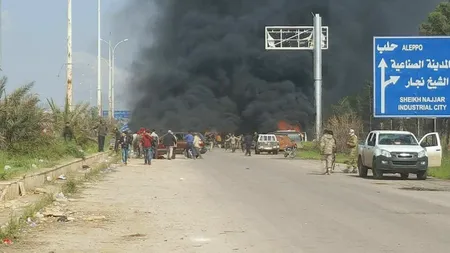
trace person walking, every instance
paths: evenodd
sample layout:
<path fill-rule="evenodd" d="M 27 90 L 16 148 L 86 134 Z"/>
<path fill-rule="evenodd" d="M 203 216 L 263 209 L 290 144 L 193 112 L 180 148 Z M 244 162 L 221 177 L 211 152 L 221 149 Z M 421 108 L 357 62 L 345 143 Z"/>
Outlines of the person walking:
<path fill-rule="evenodd" d="M 132 141 L 125 131 L 124 131 L 120 139 L 120 143 L 122 151 L 122 161 L 126 166 L 127 164 L 128 158 L 128 154 L 129 148 L 132 142 Z"/>
<path fill-rule="evenodd" d="M 251 149 L 253 141 L 253 136 L 251 134 L 247 134 L 244 138 L 245 151 L 245 155 L 247 156 L 251 156 Z"/>
<path fill-rule="evenodd" d="M 194 155 L 199 158 L 201 159 L 203 158 L 200 152 L 201 147 L 200 144 L 202 140 L 201 139 L 199 135 L 197 134 L 195 134 L 194 137 L 193 146 L 193 150 L 194 148 L 195 153 Z"/>
<path fill-rule="evenodd" d="M 357 152 L 358 138 L 355 133 L 354 129 L 350 129 L 349 132 L 349 136 L 347 140 L 347 147 L 349 150 L 349 160 L 347 163 L 347 169 L 344 171 L 347 173 L 356 173 L 357 171 L 357 162 L 356 164 L 358 152 L 357 154 Z"/>
<path fill-rule="evenodd" d="M 320 140 L 320 146 L 321 154 L 322 154 L 325 161 L 325 173 L 323 174 L 330 175 L 331 173 L 333 160 L 333 156 L 336 149 L 336 144 L 335 140 L 333 136 L 329 130 L 324 130 L 324 133 Z"/>
<path fill-rule="evenodd" d="M 98 152 L 104 152 L 105 139 L 108 131 L 108 128 L 106 124 L 103 120 L 104 119 L 100 119 L 99 124 L 92 129 L 97 129 L 98 141 Z"/>
<path fill-rule="evenodd" d="M 141 143 L 143 148 L 144 161 L 144 165 L 145 164 L 151 165 L 151 161 L 153 157 L 153 152 L 152 148 L 153 136 L 151 136 L 150 130 L 147 129 L 146 131 L 142 133 Z"/>
<path fill-rule="evenodd" d="M 173 151 L 174 147 L 176 146 L 177 140 L 171 130 L 168 130 L 168 132 L 163 138 L 163 144 L 166 148 L 167 160 L 175 159 L 175 154 Z"/>
<path fill-rule="evenodd" d="M 185 139 L 187 148 L 186 146 L 187 157 L 195 159 L 196 153 L 195 155 L 194 146 L 194 138 L 191 131 L 189 131 L 187 135 L 183 138 Z M 190 155 L 191 154 L 192 154 L 193 157 L 189 157 Z M 190 152 L 188 151 L 191 151 L 191 153 Z"/>

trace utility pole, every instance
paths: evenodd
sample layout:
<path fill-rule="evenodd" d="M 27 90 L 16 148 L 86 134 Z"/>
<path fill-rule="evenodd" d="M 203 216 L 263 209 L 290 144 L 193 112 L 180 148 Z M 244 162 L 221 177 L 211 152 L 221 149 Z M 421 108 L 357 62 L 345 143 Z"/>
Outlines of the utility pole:
<path fill-rule="evenodd" d="M 108 42 L 109 48 L 108 62 L 109 72 L 108 93 L 108 104 L 109 102 L 108 111 L 108 115 L 110 120 L 112 121 L 114 117 L 112 93 L 112 73 L 113 69 L 112 64 L 112 54 L 111 41 Z"/>
<path fill-rule="evenodd" d="M 320 140 L 322 129 L 322 22 L 321 18 L 319 14 L 315 14 L 313 21 L 314 21 L 314 37 L 313 35 L 314 43 L 314 49 L 313 47 L 314 55 L 314 80 L 315 92 L 316 114 L 316 141 Z"/>
<path fill-rule="evenodd" d="M 72 18 L 72 0 L 68 0 L 68 9 L 67 13 L 68 17 L 67 22 L 67 54 L 67 62 L 66 66 L 67 70 L 66 69 L 67 79 L 66 102 L 69 109 L 70 110 L 72 110 L 73 93 L 72 80 L 73 75 L 72 72 Z"/>
<path fill-rule="evenodd" d="M 98 114 L 101 118 L 102 114 L 102 94 L 101 90 L 102 86 L 101 79 L 101 0 L 98 0 L 98 21 L 97 19 L 98 27 L 98 41 L 97 48 L 98 46 L 97 63 L 97 100 Z"/>
<path fill-rule="evenodd" d="M 1 71 L 3 67 L 2 64 L 2 31 L 3 27 L 2 20 L 2 0 L 0 0 L 0 71 Z"/>
<path fill-rule="evenodd" d="M 114 115 L 115 110 L 115 51 L 116 47 L 114 47 L 112 52 L 111 65 L 111 93 L 112 99 L 111 97 L 112 102 L 111 106 L 113 114 Z M 113 119 L 114 117 L 113 115 Z"/>

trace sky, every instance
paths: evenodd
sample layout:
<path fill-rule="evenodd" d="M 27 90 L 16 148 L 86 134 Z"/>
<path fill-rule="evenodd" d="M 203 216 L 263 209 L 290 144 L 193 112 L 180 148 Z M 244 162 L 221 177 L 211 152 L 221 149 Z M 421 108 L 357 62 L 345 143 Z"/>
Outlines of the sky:
<path fill-rule="evenodd" d="M 2 54 L 1 64 L 2 75 L 8 77 L 7 92 L 31 82 L 35 82 L 34 91 L 40 95 L 42 102 L 51 97 L 58 104 L 62 106 L 64 102 L 66 86 L 67 38 L 67 13 L 68 1 L 58 0 L 47 0 L 43 1 L 29 0 L 2 0 L 2 38 L 1 42 Z M 72 39 L 73 61 L 73 96 L 74 102 L 89 102 L 95 107 L 97 103 L 97 0 L 72 0 Z M 132 39 L 132 33 L 124 29 L 119 30 L 113 26 L 115 18 L 123 7 L 124 0 L 102 0 L 101 12 L 102 16 L 101 38 L 108 41 L 113 45 L 124 39 L 129 39 L 117 47 L 115 55 L 116 59 L 115 91 L 116 110 L 125 110 L 130 109 L 126 90 L 127 70 L 133 61 L 133 54 L 136 50 L 138 41 Z M 108 43 L 102 43 L 102 57 L 106 59 L 102 61 L 102 92 L 103 108 L 106 109 L 108 105 Z"/>

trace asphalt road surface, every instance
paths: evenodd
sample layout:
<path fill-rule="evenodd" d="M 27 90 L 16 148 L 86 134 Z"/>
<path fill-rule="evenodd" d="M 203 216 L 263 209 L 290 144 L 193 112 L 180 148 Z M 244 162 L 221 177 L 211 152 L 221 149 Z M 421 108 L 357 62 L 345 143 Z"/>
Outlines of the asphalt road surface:
<path fill-rule="evenodd" d="M 166 253 L 170 252 L 221 253 L 237 252 L 272 253 L 310 253 L 323 252 L 368 253 L 397 252 L 420 253 L 426 252 L 445 253 L 450 252 L 450 183 L 437 180 L 417 181 L 413 179 L 404 181 L 393 178 L 382 180 L 363 179 L 347 174 L 320 175 L 320 162 L 312 161 L 291 160 L 269 155 L 246 157 L 240 152 L 230 153 L 215 149 L 202 160 L 179 159 L 170 161 L 158 160 L 151 166 L 144 166 L 142 160 L 134 160 L 127 166 L 119 167 L 116 172 L 108 174 L 105 179 L 89 186 L 73 201 L 65 203 L 65 209 L 76 220 L 64 223 L 44 221 L 25 234 L 22 240 L 11 246 L 6 252 L 135 252 Z M 105 216 L 104 219 L 84 219 L 90 215 Z"/>

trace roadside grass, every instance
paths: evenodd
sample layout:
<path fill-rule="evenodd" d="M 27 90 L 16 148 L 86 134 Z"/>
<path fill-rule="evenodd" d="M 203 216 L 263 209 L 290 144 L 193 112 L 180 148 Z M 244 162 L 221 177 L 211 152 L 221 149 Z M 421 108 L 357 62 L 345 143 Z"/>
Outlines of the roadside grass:
<path fill-rule="evenodd" d="M 442 164 L 441 162 L 441 167 L 435 168 L 429 168 L 428 174 L 433 177 L 441 179 L 450 179 L 450 151 L 449 153 L 448 151 L 443 154 Z"/>
<path fill-rule="evenodd" d="M 305 142 L 301 148 L 300 148 L 298 153 L 297 156 L 298 157 L 302 159 L 313 160 L 322 160 L 322 156 L 320 152 L 319 148 L 316 143 L 312 142 Z M 348 161 L 349 159 L 348 155 L 344 153 L 337 153 L 336 158 L 336 163 L 344 163 Z"/>
<path fill-rule="evenodd" d="M 34 218 L 37 212 L 41 211 L 42 209 L 51 204 L 55 201 L 53 194 L 46 194 L 36 202 L 32 204 L 25 207 L 21 215 L 15 216 L 11 216 L 9 222 L 0 228 L 0 239 L 11 239 L 9 240 L 18 239 L 23 227 L 27 225 L 27 218 Z M 111 164 L 117 162 L 118 157 L 113 157 L 113 159 L 107 163 L 106 162 L 97 164 L 91 168 L 91 170 L 80 177 L 72 177 L 67 180 L 61 187 L 61 191 L 66 195 L 77 193 L 83 183 L 93 180 L 98 179 L 101 174 L 101 171 L 106 168 Z"/>
<path fill-rule="evenodd" d="M 88 155 L 92 154 L 96 152 L 97 146 L 94 142 L 86 144 L 82 147 L 75 144 L 75 142 L 66 142 L 62 140 L 55 140 L 41 147 L 30 147 L 28 152 L 0 151 L 0 180 L 6 180 L 20 176 L 31 171 L 54 166 L 65 160 L 77 158 L 84 158 Z"/>

